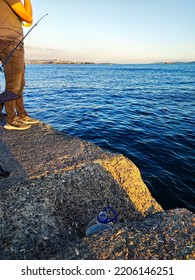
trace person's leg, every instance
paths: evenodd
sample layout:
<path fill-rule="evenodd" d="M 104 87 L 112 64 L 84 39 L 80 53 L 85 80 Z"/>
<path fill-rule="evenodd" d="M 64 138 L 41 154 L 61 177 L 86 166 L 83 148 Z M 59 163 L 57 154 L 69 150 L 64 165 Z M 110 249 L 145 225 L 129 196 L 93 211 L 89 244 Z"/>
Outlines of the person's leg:
<path fill-rule="evenodd" d="M 22 77 L 21 87 L 19 92 L 21 97 L 16 100 L 16 109 L 19 122 L 20 121 L 26 124 L 35 124 L 39 123 L 39 120 L 32 118 L 28 115 L 25 109 L 24 104 L 23 95 L 23 91 L 25 84 L 25 66 L 24 64 L 23 79 Z"/>
<path fill-rule="evenodd" d="M 16 108 L 17 116 L 19 117 L 23 117 L 27 115 L 27 113 L 25 109 L 23 96 L 23 92 L 25 84 L 25 65 L 24 63 L 22 77 L 19 92 L 18 92 L 20 97 L 17 99 L 15 104 Z"/>
<path fill-rule="evenodd" d="M 10 91 L 6 90 L 2 93 L 0 93 L 0 113 L 5 102 L 16 99 L 19 97 L 18 95 Z M 5 61 L 8 56 L 6 50 L 11 44 L 11 42 L 3 40 L 0 39 L 0 61 Z M 3 68 L 1 64 L 0 68 L 0 72 L 2 72 L 3 72 Z M 1 73 L 0 74 L 1 76 Z"/>
<path fill-rule="evenodd" d="M 6 90 L 10 91 L 21 96 L 21 90 L 20 92 L 21 86 L 21 82 L 23 78 L 24 66 L 24 51 L 23 46 L 19 46 L 18 48 L 13 54 L 9 61 L 4 65 L 4 69 L 6 84 L 5 86 Z M 12 100 L 14 101 L 9 101 L 5 103 L 5 107 L 7 115 L 7 122 L 10 123 L 14 120 L 16 115 L 15 108 L 16 104 L 16 100 Z M 14 45 L 10 45 L 4 51 L 2 55 L 2 61 L 4 61 L 8 56 L 14 47 Z"/>
<path fill-rule="evenodd" d="M 25 112 L 22 94 L 23 87 L 24 69 L 24 50 L 23 45 L 20 45 L 16 50 L 11 57 L 4 66 L 4 71 L 6 83 L 5 87 L 7 91 L 13 92 L 19 96 L 18 100 L 22 100 L 18 103 L 20 104 L 20 109 L 24 114 Z M 5 108 L 7 115 L 7 122 L 4 128 L 8 129 L 12 129 L 21 130 L 29 128 L 30 126 L 25 125 L 20 122 L 18 122 L 16 115 L 16 100 L 12 100 L 13 101 L 9 101 L 5 102 Z M 10 45 L 5 49 L 1 55 L 3 62 L 6 59 L 13 49 L 15 45 L 11 44 L 13 45 Z"/>

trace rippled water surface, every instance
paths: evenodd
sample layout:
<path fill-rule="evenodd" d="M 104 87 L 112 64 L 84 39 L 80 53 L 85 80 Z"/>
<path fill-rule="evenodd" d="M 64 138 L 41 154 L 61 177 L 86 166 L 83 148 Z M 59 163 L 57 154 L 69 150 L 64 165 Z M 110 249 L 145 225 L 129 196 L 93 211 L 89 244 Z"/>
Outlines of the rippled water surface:
<path fill-rule="evenodd" d="M 28 112 L 33 116 L 51 125 L 59 130 L 92 142 L 103 148 L 107 149 L 113 152 L 121 153 L 133 161 L 141 171 L 143 179 L 156 199 L 167 209 L 174 207 L 184 207 L 195 212 L 195 186 L 194 181 L 195 143 L 194 139 L 195 131 L 194 107 L 195 103 L 195 64 L 152 64 L 150 65 L 27 65 L 26 76 L 26 90 L 25 101 Z"/>

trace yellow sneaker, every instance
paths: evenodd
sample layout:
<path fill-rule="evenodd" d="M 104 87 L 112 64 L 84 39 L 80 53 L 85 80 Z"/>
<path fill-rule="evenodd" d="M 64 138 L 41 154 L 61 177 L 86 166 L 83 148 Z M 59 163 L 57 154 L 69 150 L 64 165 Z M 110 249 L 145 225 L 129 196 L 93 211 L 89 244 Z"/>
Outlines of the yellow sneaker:
<path fill-rule="evenodd" d="M 25 124 L 38 124 L 39 122 L 39 120 L 31 118 L 30 116 L 26 115 L 27 116 L 19 117 L 18 118 L 19 121 L 24 123 Z"/>
<path fill-rule="evenodd" d="M 32 125 L 25 124 L 20 122 L 16 120 L 14 120 L 14 121 L 10 123 L 6 123 L 4 126 L 5 129 L 10 130 L 25 130 L 30 128 L 31 126 Z"/>

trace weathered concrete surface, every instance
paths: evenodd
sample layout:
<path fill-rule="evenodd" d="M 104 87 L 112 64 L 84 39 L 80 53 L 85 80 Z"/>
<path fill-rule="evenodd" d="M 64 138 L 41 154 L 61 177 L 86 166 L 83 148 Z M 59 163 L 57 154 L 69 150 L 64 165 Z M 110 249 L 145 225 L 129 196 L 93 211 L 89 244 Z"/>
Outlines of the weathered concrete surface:
<path fill-rule="evenodd" d="M 72 137 L 54 130 L 49 126 L 41 122 L 39 125 L 32 126 L 29 130 L 23 131 L 7 131 L 0 125 L 0 151 L 1 149 L 0 163 L 3 167 L 11 172 L 11 176 L 5 180 L 1 178 L 1 190 L 9 188 L 24 179 L 30 178 L 34 178 L 54 172 L 57 173 L 64 171 L 70 170 L 94 161 L 95 159 L 104 158 L 108 154 L 97 147 L 85 141 L 82 141 L 76 137 Z"/>
<path fill-rule="evenodd" d="M 147 216 L 142 222 L 138 221 L 134 222 L 128 221 L 116 224 L 112 230 L 103 232 L 99 234 L 95 234 L 93 238 L 85 237 L 80 241 L 70 242 L 67 247 L 60 250 L 60 252 L 52 257 L 54 259 L 81 259 L 122 260 L 172 260 L 195 259 L 195 248 L 194 243 L 195 233 L 194 229 L 195 225 L 195 221 L 194 214 L 185 209 L 175 209 L 164 212 L 162 212 Z"/>
<path fill-rule="evenodd" d="M 65 134 L 57 132 L 50 127 L 43 123 L 39 124 L 40 125 L 32 126 L 29 130 L 21 132 L 15 131 L 7 131 L 0 127 L 0 144 L 1 154 L 0 163 L 5 169 L 10 171 L 11 175 L 7 179 L 1 178 L 0 185 L 2 191 L 11 187 L 25 180 L 36 178 L 52 173 L 65 173 L 71 170 L 75 170 L 80 167 L 88 165 L 93 163 L 97 163 L 103 167 L 105 171 L 109 171 L 115 180 L 127 193 L 139 212 L 144 215 L 151 210 L 163 210 L 151 195 L 149 191 L 143 182 L 138 168 L 130 161 L 121 155 L 115 155 L 101 149 L 93 144 L 75 137 L 71 137 Z M 144 199 L 144 203 L 140 202 Z"/>
<path fill-rule="evenodd" d="M 193 232 L 194 214 L 184 209 L 173 212 L 164 212 L 160 205 L 156 202 L 143 182 L 138 168 L 129 160 L 122 156 L 109 153 L 92 144 L 56 131 L 45 124 L 41 123 L 24 132 L 7 131 L 0 127 L 0 147 L 1 151 L 0 164 L 12 173 L 7 179 L 0 178 L 0 259 L 7 259 L 125 259 L 176 258 L 180 259 L 193 258 L 194 250 L 192 241 L 194 237 Z M 109 231 L 90 237 L 85 237 L 85 230 L 90 220 L 107 205 L 113 206 L 120 218 Z M 165 221 L 169 232 L 173 231 L 172 242 L 167 236 L 167 231 L 162 231 Z M 155 253 L 148 253 L 155 236 L 157 245 Z M 176 244 L 179 240 L 183 245 L 180 250 Z M 157 242 L 158 236 L 157 228 L 161 229 L 159 237 L 161 241 Z"/>

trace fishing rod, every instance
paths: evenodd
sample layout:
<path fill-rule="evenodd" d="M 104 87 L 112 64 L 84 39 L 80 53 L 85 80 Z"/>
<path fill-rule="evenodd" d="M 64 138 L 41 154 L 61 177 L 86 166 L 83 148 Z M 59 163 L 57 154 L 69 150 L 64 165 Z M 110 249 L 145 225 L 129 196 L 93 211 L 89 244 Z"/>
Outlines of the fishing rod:
<path fill-rule="evenodd" d="M 26 34 L 19 42 L 16 46 L 8 56 L 1 66 L 0 67 L 0 71 L 3 72 L 3 68 L 4 66 L 9 60 L 12 56 L 14 52 L 15 52 L 18 47 L 28 35 L 38 24 L 42 19 L 48 15 L 49 14 L 46 14 L 40 18 L 32 27 Z"/>

